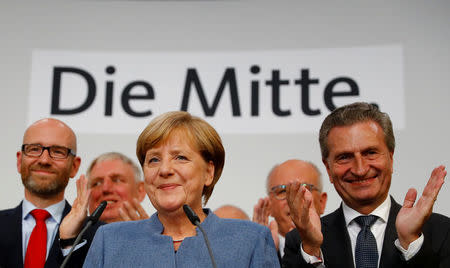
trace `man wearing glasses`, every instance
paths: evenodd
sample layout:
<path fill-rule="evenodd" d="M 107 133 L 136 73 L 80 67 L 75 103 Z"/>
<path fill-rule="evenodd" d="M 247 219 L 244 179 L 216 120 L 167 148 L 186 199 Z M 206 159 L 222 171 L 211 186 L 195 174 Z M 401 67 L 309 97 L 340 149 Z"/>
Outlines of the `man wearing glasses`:
<path fill-rule="evenodd" d="M 293 159 L 285 161 L 281 164 L 274 167 L 270 172 L 267 178 L 267 191 L 268 197 L 261 199 L 254 208 L 253 221 L 267 226 L 271 229 L 275 244 L 279 250 L 280 257 L 284 255 L 284 238 L 287 233 L 295 227 L 290 216 L 289 206 L 286 201 L 286 185 L 292 182 L 299 182 L 310 190 L 313 195 L 314 206 L 320 216 L 324 212 L 327 200 L 327 196 L 326 192 L 322 192 L 322 185 L 320 172 L 314 164 L 300 160 Z M 269 214 L 276 220 L 269 224 L 268 219 Z"/>
<path fill-rule="evenodd" d="M 24 188 L 24 200 L 16 208 L 0 211 L 0 267 L 23 267 L 27 268 L 34 267 L 38 268 L 47 267 L 60 267 L 63 257 L 60 246 L 58 228 L 64 216 L 68 214 L 71 207 L 64 198 L 64 192 L 70 178 L 75 176 L 79 168 L 81 160 L 76 154 L 76 137 L 73 131 L 64 123 L 58 120 L 49 118 L 37 121 L 27 128 L 23 137 L 23 144 L 17 154 L 17 169 L 20 174 Z M 82 266 L 83 257 L 78 264 L 72 263 L 76 266 Z M 78 254 L 86 254 L 79 250 Z"/>

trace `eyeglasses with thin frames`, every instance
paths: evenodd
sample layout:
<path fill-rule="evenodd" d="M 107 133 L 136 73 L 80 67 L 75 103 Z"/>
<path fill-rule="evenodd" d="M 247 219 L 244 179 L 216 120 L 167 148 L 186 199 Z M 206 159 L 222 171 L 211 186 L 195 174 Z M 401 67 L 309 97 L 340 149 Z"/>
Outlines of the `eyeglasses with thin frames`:
<path fill-rule="evenodd" d="M 45 150 L 47 150 L 49 154 L 49 156 L 53 159 L 67 159 L 69 155 L 75 156 L 76 152 L 73 150 L 69 148 L 62 146 L 43 146 L 40 144 L 23 144 L 21 149 L 23 153 L 27 156 L 32 157 L 40 157 Z"/>
<path fill-rule="evenodd" d="M 283 200 L 286 199 L 286 185 L 278 185 L 271 188 L 270 192 L 274 194 L 275 198 L 279 200 Z M 310 192 L 315 190 L 320 192 L 318 188 L 315 186 L 311 184 L 305 183 L 300 183 L 300 185 L 306 187 Z"/>

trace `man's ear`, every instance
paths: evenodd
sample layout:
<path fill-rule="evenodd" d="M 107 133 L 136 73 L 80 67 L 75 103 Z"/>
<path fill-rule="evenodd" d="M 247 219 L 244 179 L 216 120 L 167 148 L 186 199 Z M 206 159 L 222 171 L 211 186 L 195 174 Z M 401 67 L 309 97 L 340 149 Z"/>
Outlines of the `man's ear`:
<path fill-rule="evenodd" d="M 81 158 L 77 156 L 75 156 L 72 162 L 72 164 L 70 174 L 70 178 L 76 177 L 75 176 L 77 173 L 81 163 Z"/>
<path fill-rule="evenodd" d="M 325 192 L 321 192 L 320 195 L 320 214 L 321 216 L 324 212 L 326 207 L 327 199 L 327 193 Z"/>
<path fill-rule="evenodd" d="M 270 197 L 268 199 L 268 205 L 270 213 L 268 214 L 272 217 L 273 217 L 272 212 L 273 208 L 272 210 L 273 203 Z"/>
<path fill-rule="evenodd" d="M 391 173 L 393 173 L 393 167 L 394 159 L 393 158 L 394 152 L 392 151 L 393 152 L 389 152 L 389 154 L 391 162 L 391 168 L 390 166 L 391 170 Z"/>
<path fill-rule="evenodd" d="M 145 197 L 146 194 L 144 186 L 144 182 L 142 181 L 140 181 L 137 186 L 137 200 L 138 198 L 139 202 L 142 202 Z"/>
<path fill-rule="evenodd" d="M 332 178 L 329 164 L 326 158 L 322 158 L 322 161 L 326 168 L 326 169 L 330 182 L 333 183 L 333 178 Z"/>
<path fill-rule="evenodd" d="M 16 154 L 17 160 L 17 164 L 16 162 L 17 167 L 17 171 L 20 173 L 21 173 L 22 157 L 22 152 L 20 151 L 19 150 Z"/>

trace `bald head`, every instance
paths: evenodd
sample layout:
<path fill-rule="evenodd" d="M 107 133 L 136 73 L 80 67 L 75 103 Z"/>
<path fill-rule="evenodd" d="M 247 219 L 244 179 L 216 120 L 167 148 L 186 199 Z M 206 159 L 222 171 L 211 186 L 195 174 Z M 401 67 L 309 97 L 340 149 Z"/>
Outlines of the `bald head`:
<path fill-rule="evenodd" d="M 25 187 L 25 198 L 36 206 L 42 208 L 63 200 L 64 196 L 64 191 L 68 183 L 69 179 L 75 176 L 80 165 L 81 159 L 76 155 L 76 137 L 72 129 L 60 120 L 50 118 L 46 118 L 35 122 L 26 129 L 23 138 L 23 145 L 26 146 L 16 153 L 17 159 L 17 170 L 21 175 L 23 183 Z M 54 158 L 53 153 L 63 147 L 71 150 L 68 154 L 61 157 Z M 24 148 L 30 148 L 29 152 Z"/>
<path fill-rule="evenodd" d="M 322 192 L 322 187 L 321 174 L 317 167 L 313 163 L 301 160 L 296 159 L 292 159 L 284 162 L 280 164 L 275 166 L 270 172 L 267 179 L 267 192 L 269 193 L 271 188 L 278 185 L 290 183 L 288 182 L 292 181 L 300 181 L 300 182 L 312 184 Z"/>
<path fill-rule="evenodd" d="M 60 140 L 63 140 L 64 144 L 57 144 L 71 149 L 76 152 L 77 146 L 76 136 L 72 129 L 68 125 L 61 121 L 57 119 L 51 118 L 45 118 L 35 122 L 28 127 L 24 134 L 23 139 L 23 144 L 38 143 L 44 144 L 41 142 L 35 142 L 36 139 L 43 140 L 48 140 L 53 139 L 56 133 Z"/>
<path fill-rule="evenodd" d="M 229 205 L 224 205 L 215 210 L 214 212 L 218 217 L 223 218 L 239 219 L 244 220 L 250 220 L 247 214 L 241 209 L 235 206 Z"/>

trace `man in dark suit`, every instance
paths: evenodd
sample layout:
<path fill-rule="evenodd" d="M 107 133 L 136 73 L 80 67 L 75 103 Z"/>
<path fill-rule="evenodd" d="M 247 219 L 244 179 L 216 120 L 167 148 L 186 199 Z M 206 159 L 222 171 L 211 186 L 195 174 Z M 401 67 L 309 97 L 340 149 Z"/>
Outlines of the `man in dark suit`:
<path fill-rule="evenodd" d="M 393 167 L 393 157 L 395 142 L 391 122 L 388 115 L 379 111 L 377 107 L 366 103 L 354 103 L 337 109 L 327 116 L 322 125 L 319 138 L 323 162 L 326 167 L 330 180 L 343 201 L 342 205 L 334 212 L 320 219 L 313 207 L 311 193 L 304 187 L 294 182 L 287 187 L 287 198 L 293 221 L 297 227 L 286 236 L 285 255 L 283 259 L 283 267 L 425 267 L 450 267 L 450 219 L 442 215 L 432 213 L 432 208 L 446 176 L 445 167 L 441 166 L 434 169 L 421 197 L 416 201 L 417 191 L 411 187 L 407 193 L 402 206 L 396 203 L 394 199 L 388 197 Z"/>
<path fill-rule="evenodd" d="M 24 199 L 16 208 L 0 211 L 0 267 L 34 267 L 38 268 L 45 267 L 60 267 L 64 258 L 61 244 L 68 243 L 65 239 L 73 237 L 60 237 L 58 229 L 63 218 L 70 213 L 71 207 L 64 198 L 64 192 L 70 178 L 76 176 L 81 160 L 76 154 L 76 137 L 71 128 L 59 120 L 48 118 L 37 121 L 29 126 L 24 135 L 22 148 L 17 153 L 17 168 L 21 176 L 24 187 Z M 81 267 L 88 247 L 86 249 L 77 251 L 70 266 Z M 86 187 L 87 180 L 83 178 L 77 182 L 77 188 Z M 32 239 L 34 230 L 39 229 L 42 236 L 38 239 Z M 83 242 L 89 244 L 94 232 L 92 231 L 84 236 L 90 238 Z M 36 210 L 45 215 L 41 222 L 35 214 Z M 76 206 L 80 208 L 87 207 L 86 201 Z M 36 247 L 29 246 L 31 240 L 36 241 Z M 38 223 L 43 222 L 44 227 Z M 41 232 L 43 227 L 46 232 Z"/>

